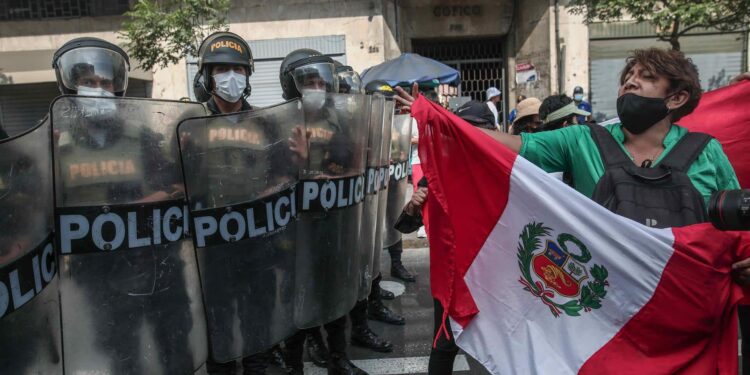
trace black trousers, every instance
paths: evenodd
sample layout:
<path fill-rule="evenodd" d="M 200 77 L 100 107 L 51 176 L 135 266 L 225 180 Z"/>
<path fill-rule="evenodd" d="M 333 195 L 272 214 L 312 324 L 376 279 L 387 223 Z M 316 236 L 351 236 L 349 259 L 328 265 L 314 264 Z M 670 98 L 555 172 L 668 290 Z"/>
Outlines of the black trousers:
<path fill-rule="evenodd" d="M 429 359 L 428 370 L 428 375 L 448 375 L 452 374 L 453 364 L 456 356 L 459 350 L 452 336 L 449 320 L 446 318 L 444 322 L 448 332 L 448 338 L 440 330 L 444 310 L 440 302 L 434 298 L 434 334 L 433 338 L 439 334 L 436 344 L 431 350 Z"/>
<path fill-rule="evenodd" d="M 352 328 L 361 327 L 367 327 L 368 325 L 367 319 L 368 305 L 368 301 L 378 301 L 381 299 L 380 292 L 380 282 L 382 278 L 381 273 L 372 281 L 371 290 L 369 296 L 365 299 L 357 302 L 352 310 L 351 310 L 349 315 L 352 323 Z"/>
<path fill-rule="evenodd" d="M 332 354 L 346 355 L 346 350 L 347 346 L 346 339 L 346 315 L 323 326 L 327 333 L 327 337 L 328 351 Z M 285 344 L 287 355 L 287 365 L 294 369 L 303 369 L 303 363 L 304 345 L 306 334 L 320 329 L 320 326 L 299 331 L 291 337 L 285 340 Z"/>
<path fill-rule="evenodd" d="M 403 241 L 400 239 L 397 243 L 387 248 L 388 251 L 390 255 L 392 263 L 399 262 L 401 261 L 401 257 L 403 252 Z"/>

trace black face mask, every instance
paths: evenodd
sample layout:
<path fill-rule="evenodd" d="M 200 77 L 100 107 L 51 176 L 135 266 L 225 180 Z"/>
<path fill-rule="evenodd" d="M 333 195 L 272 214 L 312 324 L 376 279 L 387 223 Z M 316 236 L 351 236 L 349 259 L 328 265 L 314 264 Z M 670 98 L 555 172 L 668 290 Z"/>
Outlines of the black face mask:
<path fill-rule="evenodd" d="M 670 111 L 666 105 L 665 100 L 668 98 L 651 98 L 640 96 L 632 93 L 628 93 L 621 96 L 617 99 L 617 113 L 622 124 L 631 134 L 640 134 L 644 132 L 668 115 Z"/>

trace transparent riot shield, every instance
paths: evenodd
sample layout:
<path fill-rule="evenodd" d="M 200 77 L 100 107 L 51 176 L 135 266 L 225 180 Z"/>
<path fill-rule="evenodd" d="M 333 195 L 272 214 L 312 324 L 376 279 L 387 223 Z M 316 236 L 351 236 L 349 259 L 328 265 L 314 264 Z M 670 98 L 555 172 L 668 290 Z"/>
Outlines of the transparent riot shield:
<path fill-rule="evenodd" d="M 59 255 L 60 289 L 65 373 L 142 374 L 192 374 L 207 358 L 204 311 L 201 302 L 197 267 L 192 244 L 186 235 L 189 229 L 177 148 L 176 125 L 184 118 L 205 115 L 205 108 L 199 103 L 122 98 L 63 96 L 56 99 L 51 106 L 55 181 L 56 227 L 55 241 Z"/>
<path fill-rule="evenodd" d="M 53 214 L 53 201 L 50 138 L 50 123 L 46 121 L 27 133 L 0 141 L 0 254 L 0 374 L 62 374 L 62 359 L 57 267 L 52 244 Z"/>
<path fill-rule="evenodd" d="M 407 176 L 410 151 L 411 129 L 412 119 L 410 115 L 395 115 L 392 122 L 391 143 L 391 151 L 389 172 L 390 178 L 389 183 L 387 205 L 385 217 L 385 230 L 383 246 L 389 247 L 401 241 L 401 233 L 394 228 L 395 223 L 402 211 L 406 198 L 406 192 L 408 188 Z"/>
<path fill-rule="evenodd" d="M 395 105 L 394 100 L 386 100 L 383 109 L 383 131 L 381 137 L 381 146 L 379 176 L 380 181 L 378 199 L 376 234 L 374 248 L 372 278 L 375 279 L 381 273 L 381 257 L 383 250 L 385 221 L 388 199 L 390 153 L 392 141 L 391 136 Z"/>
<path fill-rule="evenodd" d="M 226 362 L 267 349 L 291 335 L 297 330 L 293 321 L 296 254 L 296 203 L 295 188 L 299 173 L 299 166 L 305 155 L 304 122 L 300 101 L 294 101 L 254 111 L 184 120 L 178 127 L 186 186 L 194 231 L 193 239 L 196 250 L 207 317 L 211 358 L 218 362 Z"/>
<path fill-rule="evenodd" d="M 369 104 L 369 131 L 366 155 L 365 186 L 365 195 L 363 203 L 363 211 L 361 225 L 359 249 L 360 253 L 359 276 L 360 282 L 358 296 L 358 300 L 363 300 L 369 295 L 371 286 L 373 261 L 376 240 L 378 201 L 382 181 L 379 177 L 381 158 L 384 99 L 383 95 L 377 94 L 366 99 Z"/>
<path fill-rule="evenodd" d="M 295 322 L 299 328 L 315 327 L 346 315 L 354 305 L 358 297 L 360 253 L 360 225 L 362 218 L 362 202 L 364 198 L 364 176 L 369 114 L 365 103 L 366 95 L 329 94 L 325 95 L 308 94 L 302 99 L 306 130 L 310 136 L 308 156 L 300 173 L 301 180 L 299 187 L 300 219 L 297 234 L 297 264 Z"/>

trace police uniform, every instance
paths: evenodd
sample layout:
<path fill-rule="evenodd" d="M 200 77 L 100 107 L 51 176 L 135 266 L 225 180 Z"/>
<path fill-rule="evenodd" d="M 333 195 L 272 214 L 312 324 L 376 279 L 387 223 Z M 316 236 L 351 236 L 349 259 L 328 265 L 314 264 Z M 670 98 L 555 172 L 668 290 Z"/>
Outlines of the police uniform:
<path fill-rule="evenodd" d="M 116 348 L 139 348 L 141 336 L 138 332 L 143 325 L 152 328 L 156 343 L 164 345 L 156 349 L 168 358 L 180 358 L 185 366 L 176 370 L 192 373 L 192 355 L 186 335 L 179 332 L 188 332 L 194 325 L 189 311 L 190 300 L 185 287 L 179 287 L 184 263 L 178 255 L 167 261 L 168 248 L 176 244 L 164 244 L 140 249 L 121 249 L 117 257 L 99 258 L 97 262 L 72 255 L 60 260 L 68 262 L 80 290 L 85 292 L 83 298 L 98 302 L 86 304 L 97 308 L 89 314 L 94 320 L 97 346 L 112 359 L 108 365 L 115 374 L 146 373 L 150 369 L 138 367 L 139 359 L 130 357 L 128 353 L 119 353 Z M 172 185 L 180 181 L 175 166 L 163 156 L 167 152 L 155 152 L 163 144 L 161 136 L 144 127 L 129 126 L 114 124 L 109 128 L 87 131 L 91 124 L 85 124 L 74 131 L 63 132 L 59 139 L 58 171 L 60 188 L 58 196 L 66 207 L 89 206 L 93 209 L 100 209 L 103 201 L 113 205 L 132 203 L 155 191 L 169 192 Z M 176 313 L 153 308 L 163 305 L 184 307 L 176 309 L 185 313 Z M 166 313 L 170 314 L 168 325 L 163 322 Z"/>

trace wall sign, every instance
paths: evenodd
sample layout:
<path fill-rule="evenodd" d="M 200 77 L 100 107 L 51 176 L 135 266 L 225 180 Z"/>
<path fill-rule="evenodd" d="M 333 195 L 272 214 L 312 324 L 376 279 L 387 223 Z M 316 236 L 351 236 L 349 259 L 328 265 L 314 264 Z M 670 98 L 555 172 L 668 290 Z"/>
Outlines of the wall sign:
<path fill-rule="evenodd" d="M 467 16 L 482 16 L 482 7 L 479 5 L 444 5 L 442 6 L 435 6 L 433 10 L 433 15 L 436 17 Z"/>

